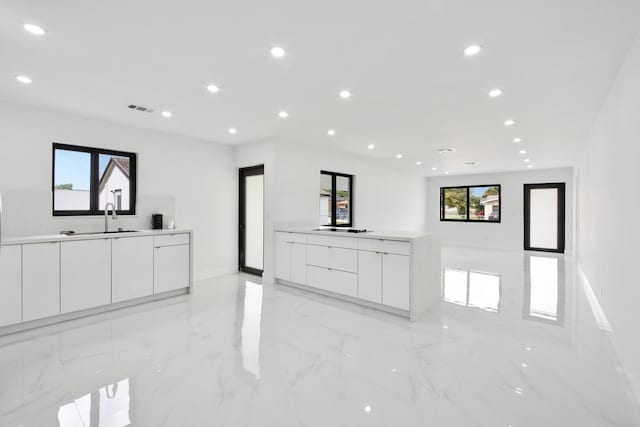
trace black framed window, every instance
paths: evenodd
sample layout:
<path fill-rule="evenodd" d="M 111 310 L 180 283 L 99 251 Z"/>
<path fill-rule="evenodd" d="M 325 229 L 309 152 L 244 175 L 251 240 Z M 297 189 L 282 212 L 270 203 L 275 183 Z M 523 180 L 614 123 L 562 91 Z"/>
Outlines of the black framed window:
<path fill-rule="evenodd" d="M 498 183 L 494 185 L 482 185 L 450 187 L 440 187 L 440 221 L 446 221 L 481 222 L 501 223 L 501 187 Z"/>
<path fill-rule="evenodd" d="M 320 199 L 320 220 L 319 224 L 322 226 L 349 227 L 353 225 L 353 175 L 325 171 L 321 171 L 319 201 Z"/>
<path fill-rule="evenodd" d="M 52 158 L 52 180 L 53 216 L 99 215 L 103 214 L 107 203 L 113 203 L 118 214 L 125 215 L 135 215 L 136 199 L 136 181 L 137 155 L 133 153 L 96 148 L 54 143 Z"/>

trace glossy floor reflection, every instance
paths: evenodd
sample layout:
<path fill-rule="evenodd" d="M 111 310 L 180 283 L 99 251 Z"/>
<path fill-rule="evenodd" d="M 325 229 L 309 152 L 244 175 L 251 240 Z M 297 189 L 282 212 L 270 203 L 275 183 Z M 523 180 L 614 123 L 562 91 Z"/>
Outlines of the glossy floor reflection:
<path fill-rule="evenodd" d="M 443 250 L 443 302 L 426 318 L 412 324 L 404 319 L 282 287 L 265 285 L 252 276 L 234 275 L 197 284 L 195 294 L 140 307 L 0 339 L 0 426 L 279 426 L 516 426 L 639 426 L 636 407 L 605 332 L 598 327 L 581 286 L 575 283 L 572 262 L 554 256 L 453 248 Z"/>

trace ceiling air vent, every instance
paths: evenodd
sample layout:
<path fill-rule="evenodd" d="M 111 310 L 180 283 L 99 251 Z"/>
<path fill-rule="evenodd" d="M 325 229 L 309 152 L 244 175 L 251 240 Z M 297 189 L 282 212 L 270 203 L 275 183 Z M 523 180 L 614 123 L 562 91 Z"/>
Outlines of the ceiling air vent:
<path fill-rule="evenodd" d="M 465 164 L 464 162 L 465 166 L 475 166 L 479 164 L 476 162 L 465 162 Z"/>
<path fill-rule="evenodd" d="M 128 105 L 128 107 L 129 109 L 137 111 L 149 113 L 153 113 L 154 110 L 146 107 L 133 104 Z"/>
<path fill-rule="evenodd" d="M 448 148 L 443 148 L 436 150 L 439 154 L 453 153 L 456 152 L 456 149 L 451 147 L 446 147 Z"/>

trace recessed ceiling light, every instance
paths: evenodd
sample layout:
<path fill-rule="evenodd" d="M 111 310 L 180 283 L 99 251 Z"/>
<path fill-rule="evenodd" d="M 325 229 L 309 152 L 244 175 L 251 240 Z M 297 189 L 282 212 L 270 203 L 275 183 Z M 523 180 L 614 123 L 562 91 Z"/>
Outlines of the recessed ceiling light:
<path fill-rule="evenodd" d="M 229 128 L 228 131 L 229 134 L 237 134 L 238 130 L 237 132 L 237 129 L 232 127 L 233 128 Z"/>
<path fill-rule="evenodd" d="M 513 142 L 516 143 L 520 143 L 522 140 L 522 138 L 518 137 L 517 137 L 513 139 Z"/>
<path fill-rule="evenodd" d="M 510 127 L 508 126 L 513 126 L 515 124 L 515 120 L 511 119 L 509 119 L 504 122 L 504 123 L 505 126 Z"/>
<path fill-rule="evenodd" d="M 285 49 L 279 46 L 275 46 L 270 49 L 270 51 L 271 55 L 276 58 L 281 58 L 286 54 Z"/>
<path fill-rule="evenodd" d="M 373 144 L 368 144 L 367 148 L 370 150 L 373 150 L 375 147 L 375 145 Z"/>
<path fill-rule="evenodd" d="M 169 111 L 162 111 L 161 115 L 166 118 L 168 118 L 172 117 L 172 113 Z"/>
<path fill-rule="evenodd" d="M 20 75 L 16 77 L 16 79 L 17 81 L 24 84 L 30 84 L 32 83 L 32 79 L 28 77 L 23 75 Z"/>
<path fill-rule="evenodd" d="M 446 176 L 447 175 L 450 173 L 447 171 L 444 172 Z"/>
<path fill-rule="evenodd" d="M 423 164 L 422 163 L 421 161 L 417 161 L 416 164 L 417 165 L 419 166 Z"/>
<path fill-rule="evenodd" d="M 327 131 L 327 135 L 331 136 L 335 136 L 336 132 L 335 130 L 331 129 Z"/>
<path fill-rule="evenodd" d="M 495 98 L 501 96 L 503 92 L 502 91 L 502 90 L 497 88 L 495 89 L 494 89 L 489 92 L 489 96 L 493 98 Z"/>
<path fill-rule="evenodd" d="M 217 85 L 213 84 L 211 84 L 207 86 L 207 90 L 212 93 L 217 93 L 221 90 L 220 89 Z"/>
<path fill-rule="evenodd" d="M 525 164 L 526 163 L 529 163 L 531 161 L 529 160 L 531 159 L 528 158 L 524 159 Z"/>
<path fill-rule="evenodd" d="M 366 413 L 370 413 L 372 409 L 371 407 L 367 405 L 364 409 Z"/>
<path fill-rule="evenodd" d="M 396 155 L 397 160 L 398 159 L 400 159 L 404 156 L 403 155 L 399 153 L 399 154 Z"/>
<path fill-rule="evenodd" d="M 530 164 L 529 163 L 528 168 L 533 168 L 534 166 Z"/>
<path fill-rule="evenodd" d="M 339 92 L 339 94 L 340 98 L 345 99 L 346 99 L 350 98 L 352 94 L 351 93 L 349 90 L 345 89 L 344 89 Z"/>
<path fill-rule="evenodd" d="M 437 167 L 432 167 L 432 171 L 437 171 Z"/>
<path fill-rule="evenodd" d="M 527 154 L 527 151 L 525 150 L 521 150 L 520 149 L 519 154 Z"/>
<path fill-rule="evenodd" d="M 45 34 L 45 30 L 42 28 L 34 24 L 24 24 L 23 28 L 28 32 L 34 35 L 41 36 Z"/>
<path fill-rule="evenodd" d="M 278 116 L 283 119 L 288 118 L 288 112 L 283 110 L 278 113 Z"/>
<path fill-rule="evenodd" d="M 477 45 L 471 45 L 466 48 L 465 47 L 464 54 L 467 56 L 474 56 L 478 54 L 481 50 L 481 46 Z"/>

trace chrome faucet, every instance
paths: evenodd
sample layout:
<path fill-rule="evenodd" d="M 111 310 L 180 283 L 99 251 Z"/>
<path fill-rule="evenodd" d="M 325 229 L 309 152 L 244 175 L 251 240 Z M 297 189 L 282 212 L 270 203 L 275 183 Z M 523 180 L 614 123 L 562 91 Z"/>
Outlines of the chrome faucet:
<path fill-rule="evenodd" d="M 112 219 L 115 220 L 118 218 L 115 206 L 113 203 L 110 202 L 105 205 L 104 218 L 105 216 L 105 233 L 108 233 L 108 212 L 110 206 L 112 210 Z"/>

